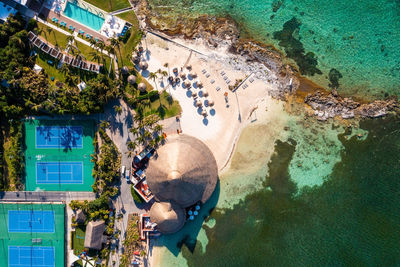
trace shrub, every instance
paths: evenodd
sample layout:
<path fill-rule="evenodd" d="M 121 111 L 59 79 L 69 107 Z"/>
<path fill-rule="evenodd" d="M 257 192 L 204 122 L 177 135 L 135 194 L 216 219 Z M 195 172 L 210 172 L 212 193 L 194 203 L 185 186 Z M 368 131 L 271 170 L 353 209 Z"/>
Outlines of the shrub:
<path fill-rule="evenodd" d="M 141 204 L 139 203 L 143 203 L 143 200 L 139 195 L 134 189 L 133 185 L 131 185 L 131 193 L 133 198 L 135 202 Z"/>

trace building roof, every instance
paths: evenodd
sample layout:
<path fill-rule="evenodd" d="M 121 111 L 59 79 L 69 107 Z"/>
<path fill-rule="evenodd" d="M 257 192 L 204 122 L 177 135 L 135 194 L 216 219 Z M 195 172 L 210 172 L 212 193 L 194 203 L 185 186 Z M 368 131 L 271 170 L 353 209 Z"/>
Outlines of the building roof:
<path fill-rule="evenodd" d="M 182 228 L 185 222 L 185 212 L 183 208 L 173 202 L 155 202 L 152 206 L 150 210 L 150 217 L 151 221 L 157 224 L 157 228 L 160 232 L 168 234 L 168 233 L 172 233 L 176 232 Z"/>
<path fill-rule="evenodd" d="M 173 201 L 184 208 L 192 205 L 200 201 L 205 203 L 214 191 L 218 177 L 218 173 L 217 164 L 212 152 L 205 144 L 198 139 L 187 135 L 181 134 L 168 137 L 167 143 L 157 150 L 157 154 L 150 159 L 149 165 L 146 171 L 146 178 L 150 189 L 158 201 Z"/>
<path fill-rule="evenodd" d="M 82 210 L 80 209 L 76 211 L 76 216 L 75 214 L 76 222 L 79 223 L 84 223 L 86 219 L 86 217 Z"/>
<path fill-rule="evenodd" d="M 103 233 L 105 229 L 105 222 L 101 220 L 99 221 L 92 221 L 87 224 L 85 236 L 84 247 L 89 248 L 100 250 L 102 246 L 103 234 Z"/>

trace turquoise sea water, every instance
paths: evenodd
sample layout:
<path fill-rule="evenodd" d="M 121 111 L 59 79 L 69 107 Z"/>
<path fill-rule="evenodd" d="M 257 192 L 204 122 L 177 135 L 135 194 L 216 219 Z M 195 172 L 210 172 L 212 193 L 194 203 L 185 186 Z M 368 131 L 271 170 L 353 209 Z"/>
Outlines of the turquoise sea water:
<path fill-rule="evenodd" d="M 264 157 L 253 163 L 260 166 L 256 173 L 246 172 L 246 168 L 223 176 L 216 192 L 197 221 L 186 225 L 182 231 L 176 234 L 162 237 L 158 245 L 165 246 L 167 251 L 163 258 L 162 266 L 380 266 L 396 266 L 400 264 L 400 189 L 400 118 L 396 117 L 362 121 L 359 128 L 346 129 L 334 123 L 322 123 L 291 115 L 285 126 L 287 132 L 275 142 L 275 153 L 269 163 Z M 400 1 L 318 1 L 222 0 L 218 1 L 202 0 L 149 0 L 154 9 L 164 16 L 193 17 L 199 14 L 229 15 L 240 24 L 242 35 L 273 45 L 280 49 L 298 65 L 302 73 L 323 86 L 338 85 L 342 93 L 364 97 L 383 97 L 387 94 L 400 95 Z M 254 189 L 238 188 L 248 193 L 245 199 L 231 206 L 226 204 L 233 192 L 227 192 L 239 174 L 243 179 L 253 181 Z M 266 124 L 266 129 L 249 129 L 268 135 L 267 128 L 275 124 Z M 239 146 L 247 144 L 246 140 L 239 140 Z M 267 146 L 267 142 L 259 142 L 260 146 Z"/>
<path fill-rule="evenodd" d="M 63 12 L 66 16 L 96 31 L 100 30 L 105 20 L 105 19 L 82 8 L 76 4 L 68 1 L 65 8 Z"/>
<path fill-rule="evenodd" d="M 396 0 L 352 0 L 348 1 L 308 0 L 299 1 L 281 0 L 222 0 L 218 1 L 204 0 L 149 0 L 152 7 L 162 15 L 179 17 L 184 16 L 194 17 L 198 14 L 207 14 L 223 16 L 229 15 L 239 24 L 243 36 L 250 37 L 267 44 L 272 44 L 284 52 L 296 62 L 302 73 L 321 85 L 328 87 L 330 83 L 328 75 L 339 77 L 340 92 L 365 97 L 383 97 L 385 93 L 390 94 L 400 95 L 400 2 Z"/>

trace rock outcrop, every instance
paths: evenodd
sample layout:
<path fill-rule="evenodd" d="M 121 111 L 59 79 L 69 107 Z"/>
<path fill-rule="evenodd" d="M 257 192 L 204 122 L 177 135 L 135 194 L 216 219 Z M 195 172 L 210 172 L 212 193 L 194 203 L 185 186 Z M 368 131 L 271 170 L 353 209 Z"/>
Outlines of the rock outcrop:
<path fill-rule="evenodd" d="M 314 114 L 318 120 L 326 120 L 338 116 L 344 119 L 348 119 L 356 117 L 373 118 L 384 116 L 391 112 L 398 112 L 400 107 L 399 102 L 394 98 L 387 100 L 377 100 L 367 104 L 362 104 L 346 97 L 344 98 L 340 97 L 334 89 L 331 94 L 324 94 L 319 91 L 312 94 L 307 95 L 304 101 L 307 104 L 314 110 Z"/>

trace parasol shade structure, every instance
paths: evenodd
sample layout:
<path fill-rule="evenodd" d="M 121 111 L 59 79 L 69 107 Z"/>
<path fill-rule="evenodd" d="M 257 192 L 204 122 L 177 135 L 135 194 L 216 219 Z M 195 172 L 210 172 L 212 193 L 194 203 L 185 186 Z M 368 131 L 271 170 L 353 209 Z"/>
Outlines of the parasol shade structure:
<path fill-rule="evenodd" d="M 212 152 L 203 142 L 196 138 L 185 134 L 181 134 L 168 137 L 167 143 L 157 150 L 157 154 L 150 159 L 149 165 L 146 171 L 146 178 L 150 189 L 157 201 L 161 202 L 170 201 L 177 203 L 181 207 L 185 208 L 200 202 L 205 203 L 209 198 L 213 192 L 216 186 L 218 178 L 218 171 L 217 164 Z"/>
<path fill-rule="evenodd" d="M 139 91 L 141 92 L 145 92 L 146 90 L 146 84 L 142 83 L 139 83 L 138 86 Z"/>
<path fill-rule="evenodd" d="M 148 63 L 146 62 L 141 62 L 140 65 L 139 65 L 142 70 L 146 70 L 148 67 Z"/>
<path fill-rule="evenodd" d="M 129 70 L 127 66 L 123 66 L 121 69 L 121 73 L 124 75 L 127 75 L 129 71 Z"/>
<path fill-rule="evenodd" d="M 159 231 L 166 234 L 171 233 L 177 232 L 178 230 L 182 228 L 185 222 L 185 212 L 183 208 L 176 204 L 172 202 L 155 202 L 152 206 L 150 210 L 150 218 L 152 222 L 156 223 Z"/>
<path fill-rule="evenodd" d="M 128 83 L 131 85 L 134 85 L 136 82 L 136 77 L 133 75 L 129 75 L 127 81 L 128 79 Z"/>

